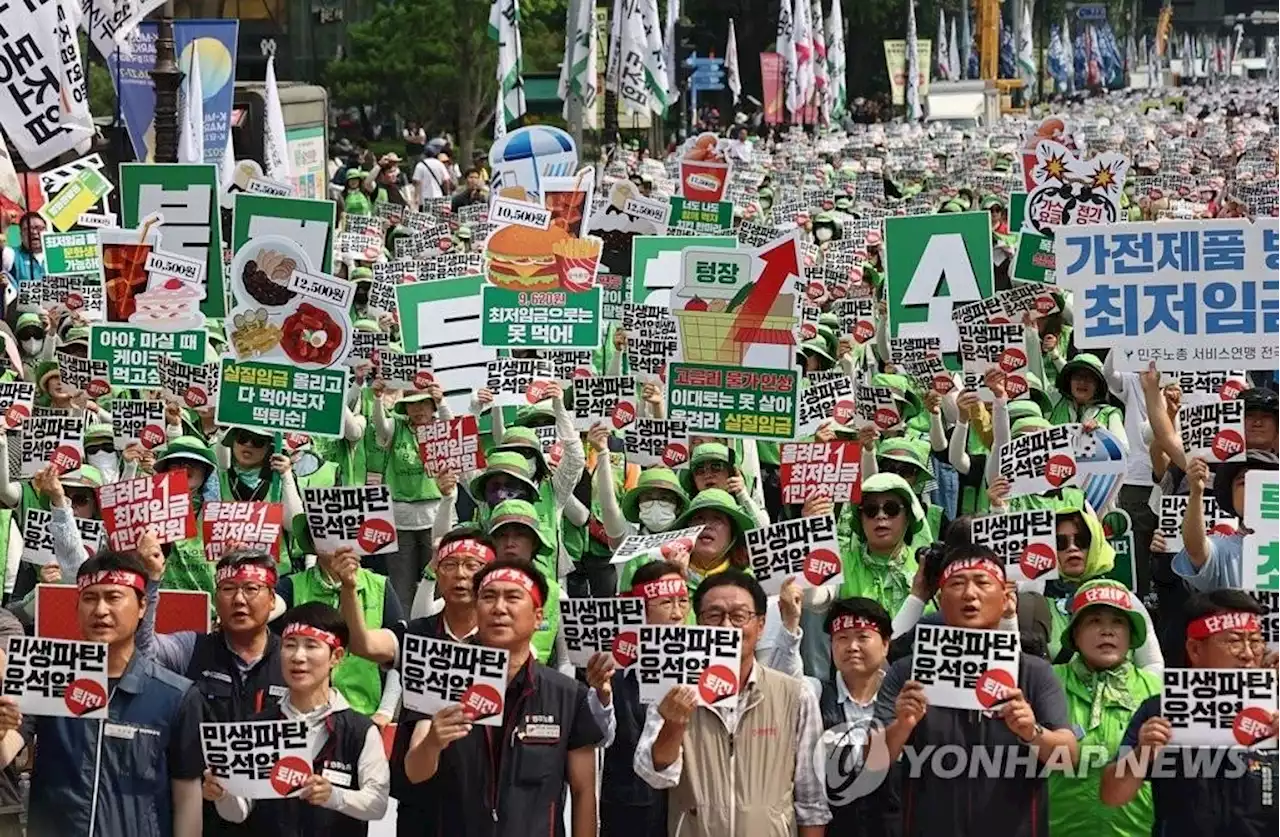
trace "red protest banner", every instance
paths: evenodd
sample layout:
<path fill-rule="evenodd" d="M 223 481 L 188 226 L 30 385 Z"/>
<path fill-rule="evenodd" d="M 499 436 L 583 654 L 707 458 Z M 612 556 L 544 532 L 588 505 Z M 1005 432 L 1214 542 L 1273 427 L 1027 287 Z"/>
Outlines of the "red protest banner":
<path fill-rule="evenodd" d="M 798 504 L 815 495 L 828 496 L 838 503 L 857 503 L 861 501 L 860 443 L 852 441 L 785 443 L 780 444 L 781 484 L 784 504 Z"/>
<path fill-rule="evenodd" d="M 186 472 L 179 469 L 147 477 L 107 484 L 96 489 L 109 549 L 120 551 L 135 549 L 142 532 L 151 531 L 158 537 L 160 544 L 172 543 L 196 536 L 196 521 L 190 498 Z"/>
<path fill-rule="evenodd" d="M 281 504 L 261 501 L 245 502 L 209 501 L 203 508 L 201 522 L 205 554 L 207 561 L 217 561 L 227 552 L 238 547 L 259 548 L 267 551 L 275 558 L 279 558 L 279 542 L 283 526 L 283 509 Z"/>
<path fill-rule="evenodd" d="M 760 57 L 762 81 L 762 90 L 764 101 L 764 123 L 772 125 L 782 124 L 784 120 L 783 109 L 783 75 L 781 55 L 777 53 L 761 53 Z"/>
<path fill-rule="evenodd" d="M 479 434 L 476 416 L 469 415 L 444 421 L 436 421 L 417 429 L 420 455 L 427 474 L 439 474 L 449 471 L 458 475 L 485 468 L 485 457 L 479 445 Z"/>
<path fill-rule="evenodd" d="M 36 636 L 59 639 L 83 640 L 77 615 L 78 591 L 75 584 L 38 584 L 36 588 L 34 618 Z M 209 593 L 201 591 L 161 590 L 158 598 L 155 629 L 157 633 L 168 634 L 184 631 L 206 633 L 211 630 Z"/>

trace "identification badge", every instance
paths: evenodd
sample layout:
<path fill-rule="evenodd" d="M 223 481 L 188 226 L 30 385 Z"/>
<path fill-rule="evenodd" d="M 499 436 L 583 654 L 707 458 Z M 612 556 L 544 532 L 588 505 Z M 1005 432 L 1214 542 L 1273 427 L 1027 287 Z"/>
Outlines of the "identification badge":
<path fill-rule="evenodd" d="M 268 687 L 268 695 L 274 698 L 282 698 L 288 695 L 288 686 L 272 685 Z"/>
<path fill-rule="evenodd" d="M 104 734 L 108 737 L 126 740 L 135 740 L 138 730 L 138 728 L 131 725 L 108 722 L 104 724 Z"/>
<path fill-rule="evenodd" d="M 321 775 L 333 785 L 338 787 L 347 788 L 352 788 L 352 776 L 350 773 L 327 768 L 323 770 Z"/>
<path fill-rule="evenodd" d="M 527 723 L 521 733 L 521 740 L 527 744 L 551 744 L 558 743 L 561 737 L 561 726 L 557 723 Z"/>

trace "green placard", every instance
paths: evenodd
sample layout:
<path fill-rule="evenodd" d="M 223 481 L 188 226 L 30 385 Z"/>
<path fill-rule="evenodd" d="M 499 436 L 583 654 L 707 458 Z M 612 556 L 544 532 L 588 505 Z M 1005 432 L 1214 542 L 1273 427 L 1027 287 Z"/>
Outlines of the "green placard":
<path fill-rule="evenodd" d="M 1023 281 L 1043 283 L 1047 281 L 1046 272 L 1054 270 L 1055 264 L 1053 238 L 1030 232 L 1023 231 L 1019 233 L 1017 251 L 1012 278 Z"/>
<path fill-rule="evenodd" d="M 600 345 L 602 289 L 597 286 L 585 292 L 568 293 L 561 290 L 546 292 L 526 292 L 486 285 L 482 289 L 482 304 L 481 345 L 487 348 L 578 349 L 595 349 Z"/>
<path fill-rule="evenodd" d="M 90 327 L 90 359 L 108 363 L 109 381 L 113 386 L 145 388 L 159 388 L 159 358 L 165 356 L 184 363 L 198 366 L 206 361 L 207 332 L 203 330 L 172 332 L 158 332 L 125 325 L 95 324 Z"/>
<path fill-rule="evenodd" d="M 325 273 L 332 273 L 332 255 L 336 205 L 331 201 L 237 193 L 234 206 L 232 229 L 232 253 L 235 253 L 253 237 L 270 235 L 284 237 L 299 245 L 310 261 L 312 269 Z"/>
<path fill-rule="evenodd" d="M 1137 591 L 1136 565 L 1134 559 L 1134 538 L 1130 516 L 1124 510 L 1116 509 L 1106 515 L 1102 521 L 1108 542 L 1116 552 L 1113 568 L 1104 577 L 1124 583 L 1131 591 Z"/>
<path fill-rule="evenodd" d="M 446 326 L 437 319 L 422 314 L 421 307 L 442 301 L 459 300 L 474 300 L 474 302 L 464 303 L 459 308 L 469 307 L 473 317 L 479 308 L 479 297 L 486 278 L 478 275 L 396 285 L 397 312 L 405 352 L 413 353 L 432 348 L 434 342 L 426 332 L 431 329 L 438 330 Z M 478 322 L 475 328 L 468 327 L 465 337 L 478 348 Z"/>
<path fill-rule="evenodd" d="M 341 436 L 344 403 L 348 374 L 346 368 L 303 371 L 286 365 L 248 362 L 241 363 L 224 357 L 221 362 L 219 390 L 215 416 L 219 424 L 258 430 L 271 434 L 281 431 L 298 432 L 327 437 Z"/>
<path fill-rule="evenodd" d="M 96 276 L 100 274 L 100 264 L 98 244 L 98 237 L 96 231 L 75 231 L 66 233 L 44 233 L 42 237 L 45 258 L 46 276 L 66 276 L 90 274 Z"/>
<path fill-rule="evenodd" d="M 687 421 L 691 433 L 742 438 L 785 441 L 794 439 L 797 423 L 798 393 L 800 376 L 798 370 L 763 369 L 724 365 L 672 363 L 668 374 L 667 397 L 669 419 Z"/>
<path fill-rule="evenodd" d="M 126 229 L 138 227 L 147 216 L 163 215 L 162 246 L 163 251 L 203 260 L 206 266 L 206 295 L 200 310 L 208 317 L 221 318 L 226 316 L 223 286 L 221 215 L 218 200 L 220 188 L 215 165 L 190 164 L 124 163 L 120 167 L 121 195 L 121 224 Z"/>
<path fill-rule="evenodd" d="M 958 348 L 958 330 L 951 314 L 954 307 L 989 297 L 993 292 L 990 214 L 980 211 L 976 212 L 885 218 L 884 252 L 891 335 L 901 337 L 940 335 L 943 352 L 955 352 Z"/>
<path fill-rule="evenodd" d="M 1021 225 L 1023 219 L 1025 214 L 1025 205 L 1027 197 L 1027 192 L 1016 191 L 1010 193 L 1009 204 L 1009 213 L 1008 217 L 1012 225 L 1016 227 Z"/>
<path fill-rule="evenodd" d="M 637 236 L 633 239 L 631 284 L 629 301 L 644 304 L 663 304 L 658 297 L 651 303 L 648 298 L 651 293 L 660 292 L 674 288 L 680 274 L 681 259 L 680 252 L 687 247 L 705 247 L 738 248 L 737 236 Z M 648 281 L 652 272 L 652 282 Z"/>
<path fill-rule="evenodd" d="M 711 235 L 732 232 L 733 218 L 733 205 L 730 201 L 706 202 L 687 200 L 678 196 L 669 198 L 671 209 L 669 227 L 692 230 L 699 235 Z"/>

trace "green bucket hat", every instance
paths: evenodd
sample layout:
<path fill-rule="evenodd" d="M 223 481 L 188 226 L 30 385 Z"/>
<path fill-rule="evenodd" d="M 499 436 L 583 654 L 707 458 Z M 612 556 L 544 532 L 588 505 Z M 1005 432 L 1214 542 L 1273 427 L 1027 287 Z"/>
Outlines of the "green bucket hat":
<path fill-rule="evenodd" d="M 535 497 L 538 493 L 538 487 L 532 478 L 527 460 L 522 454 L 512 450 L 501 451 L 496 449 L 488 456 L 486 469 L 472 479 L 469 489 L 472 497 L 481 502 L 485 496 L 486 481 L 495 476 L 502 475 L 515 479 L 528 487 Z"/>
<path fill-rule="evenodd" d="M 87 442 L 92 439 L 101 440 L 114 440 L 114 434 L 113 426 L 107 423 L 95 423 L 87 426 L 84 435 L 84 441 Z"/>
<path fill-rule="evenodd" d="M 1047 420 L 1042 417 L 1029 416 L 1013 422 L 1011 428 L 1011 437 L 1016 437 L 1026 433 L 1049 429 L 1053 425 Z"/>
<path fill-rule="evenodd" d="M 211 447 L 202 439 L 196 436 L 184 435 L 173 439 L 164 447 L 155 464 L 155 469 L 162 472 L 170 465 L 183 461 L 193 461 L 207 466 L 212 470 L 216 470 L 217 462 Z"/>
<path fill-rule="evenodd" d="M 491 538 L 497 530 L 506 525 L 522 525 L 530 529 L 534 533 L 538 546 L 535 552 L 550 546 L 543 537 L 541 529 L 541 522 L 533 505 L 523 500 L 512 499 L 503 501 L 494 508 L 486 523 L 486 532 Z"/>
<path fill-rule="evenodd" d="M 724 462 L 732 468 L 735 463 L 735 456 L 728 446 L 714 442 L 705 442 L 693 448 L 687 467 L 679 472 L 679 480 L 688 496 L 693 496 L 698 493 L 693 479 L 693 472 L 697 466 L 705 462 Z"/>
<path fill-rule="evenodd" d="M 942 205 L 938 213 L 959 213 L 965 211 L 963 206 L 959 201 L 951 200 Z"/>
<path fill-rule="evenodd" d="M 814 354 L 823 360 L 828 363 L 834 363 L 835 359 L 830 353 L 827 345 L 825 341 L 819 338 L 815 338 L 804 342 L 800 347 L 799 354 Z"/>
<path fill-rule="evenodd" d="M 1056 380 L 1056 388 L 1064 398 L 1070 398 L 1070 380 L 1074 373 L 1081 370 L 1085 370 L 1093 374 L 1096 381 L 1096 402 L 1106 402 L 1108 395 L 1108 389 L 1105 377 L 1103 373 L 1103 363 L 1093 354 L 1082 353 L 1077 355 L 1066 363 L 1058 373 Z"/>
<path fill-rule="evenodd" d="M 904 422 L 923 411 L 923 402 L 920 396 L 913 387 L 913 382 L 907 376 L 895 373 L 879 373 L 873 377 L 873 385 L 891 389 L 894 399 L 906 403 L 911 409 L 903 414 Z"/>
<path fill-rule="evenodd" d="M 37 363 L 35 370 L 35 375 L 38 392 L 43 392 L 48 379 L 54 375 L 60 375 L 58 363 L 53 360 L 44 360 Z"/>
<path fill-rule="evenodd" d="M 68 487 L 86 487 L 97 488 L 105 484 L 104 476 L 97 467 L 83 463 L 79 469 L 65 473 L 59 478 L 59 482 Z"/>
<path fill-rule="evenodd" d="M 368 267 L 356 267 L 351 271 L 350 280 L 354 283 L 364 281 L 373 282 L 374 276 L 372 269 Z"/>
<path fill-rule="evenodd" d="M 515 427 L 526 428 L 532 428 L 553 425 L 555 421 L 555 414 L 549 399 L 545 399 L 534 405 L 523 405 L 517 408 L 515 419 Z M 570 407 L 572 402 L 571 391 L 566 394 L 566 407 Z"/>
<path fill-rule="evenodd" d="M 490 452 L 490 457 L 495 454 L 509 452 L 517 453 L 527 459 L 532 456 L 536 464 L 534 471 L 533 478 L 539 481 L 545 478 L 551 473 L 544 456 L 539 438 L 534 430 L 530 427 L 518 426 L 506 428 L 500 444 L 496 445 Z"/>
<path fill-rule="evenodd" d="M 376 320 L 368 318 L 354 319 L 352 326 L 355 331 L 371 333 L 381 333 L 382 330 L 380 325 Z"/>
<path fill-rule="evenodd" d="M 1004 208 L 1005 205 L 1003 200 L 999 197 L 995 195 L 988 195 L 983 197 L 980 204 L 981 209 L 988 210 L 993 207 L 999 207 Z"/>
<path fill-rule="evenodd" d="M 903 543 L 911 543 L 924 525 L 926 520 L 924 510 L 911 487 L 902 477 L 887 473 L 879 473 L 863 480 L 861 491 L 864 499 L 868 493 L 894 493 L 903 501 L 909 517 L 903 539 Z M 865 540 L 862 525 L 862 517 L 860 512 L 852 516 L 852 532 L 860 540 Z"/>
<path fill-rule="evenodd" d="M 20 334 L 24 328 L 37 328 L 43 331 L 44 327 L 42 320 L 38 314 L 31 312 L 26 312 L 19 315 L 16 321 L 14 331 L 15 335 Z"/>
<path fill-rule="evenodd" d="M 665 490 L 675 495 L 677 504 L 677 515 L 682 514 L 689 504 L 688 496 L 675 472 L 666 467 L 655 467 L 642 471 L 636 485 L 625 493 L 621 501 L 621 509 L 626 519 L 633 523 L 639 523 L 639 505 L 641 495 L 648 490 Z"/>
<path fill-rule="evenodd" d="M 922 440 L 915 440 L 902 437 L 883 438 L 877 446 L 876 459 L 888 459 L 913 465 L 920 469 L 931 479 L 934 475 L 932 470 L 929 443 Z"/>
<path fill-rule="evenodd" d="M 88 343 L 90 335 L 90 331 L 88 326 L 79 325 L 67 329 L 64 334 L 61 343 L 62 346 L 70 345 L 74 343 Z"/>
<path fill-rule="evenodd" d="M 1039 405 L 1036 401 L 1028 399 L 1009 402 L 1007 407 L 1009 420 L 1011 424 L 1026 418 L 1044 418 L 1043 414 Z"/>
<path fill-rule="evenodd" d="M 746 531 L 756 528 L 755 520 L 744 511 L 727 491 L 711 488 L 698 493 L 683 512 L 670 527 L 672 531 L 691 526 L 690 519 L 700 510 L 711 510 L 720 512 L 728 516 L 737 529 L 735 540 Z"/>
<path fill-rule="evenodd" d="M 425 391 L 416 390 L 407 393 L 400 398 L 393 407 L 393 411 L 402 415 L 407 415 L 407 411 L 402 407 L 410 403 L 419 403 L 431 399 L 430 394 Z M 436 404 L 437 410 L 440 405 Z"/>
<path fill-rule="evenodd" d="M 344 182 L 349 182 L 353 179 L 363 180 L 367 177 L 368 173 L 361 169 L 354 168 L 348 170 Z"/>
<path fill-rule="evenodd" d="M 1146 621 L 1131 591 L 1120 582 L 1110 579 L 1098 579 L 1082 583 L 1071 600 L 1071 617 L 1060 637 L 1062 648 L 1073 652 L 1077 650 L 1073 640 L 1073 630 L 1083 613 L 1091 607 L 1108 606 L 1124 612 L 1130 624 L 1130 649 L 1139 648 L 1146 640 Z"/>

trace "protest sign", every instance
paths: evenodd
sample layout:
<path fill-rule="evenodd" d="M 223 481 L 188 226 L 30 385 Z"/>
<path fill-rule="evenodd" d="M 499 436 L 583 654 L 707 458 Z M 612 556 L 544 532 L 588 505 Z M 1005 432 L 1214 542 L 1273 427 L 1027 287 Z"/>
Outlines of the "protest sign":
<path fill-rule="evenodd" d="M 137 443 L 149 451 L 165 444 L 167 440 L 164 402 L 156 400 L 114 399 L 110 403 L 115 449 L 120 452 Z"/>
<path fill-rule="evenodd" d="M 96 232 L 90 231 L 74 231 L 65 233 L 51 233 L 47 232 L 42 235 L 42 245 L 45 258 L 46 276 L 98 275 L 101 267 Z"/>
<path fill-rule="evenodd" d="M 1080 349 L 1111 349 L 1117 371 L 1141 371 L 1154 361 L 1160 368 L 1191 370 L 1274 369 L 1280 359 L 1280 285 L 1274 278 L 1280 266 L 1280 235 L 1272 225 L 1250 223 L 1246 218 L 1088 226 L 1059 234 L 1055 243 L 1059 284 L 1077 292 L 1074 343 Z"/>
<path fill-rule="evenodd" d="M 622 541 L 614 552 L 610 563 L 623 564 L 633 559 L 642 557 L 646 560 L 673 560 L 679 562 L 680 555 L 691 553 L 695 542 L 703 527 L 695 526 L 684 529 L 652 534 L 638 534 L 629 536 Z"/>
<path fill-rule="evenodd" d="M 537 357 L 551 361 L 554 371 L 554 379 L 564 388 L 571 387 L 574 381 L 580 378 L 589 378 L 594 376 L 594 352 L 583 350 L 570 350 L 564 351 L 542 350 L 537 352 Z"/>
<path fill-rule="evenodd" d="M 1019 635 L 1014 631 L 969 629 L 922 623 L 916 627 L 910 678 L 923 685 L 928 704 L 933 707 L 978 711 L 988 709 L 1004 698 L 1008 691 L 1017 688 L 1020 657 Z"/>
<path fill-rule="evenodd" d="M 630 273 L 629 292 L 624 295 L 626 300 L 642 304 L 667 306 L 673 289 L 680 283 L 683 269 L 683 254 L 686 249 L 694 247 L 705 248 L 736 249 L 740 247 L 739 238 L 732 235 L 720 236 L 696 236 L 636 235 L 632 243 L 631 260 L 628 266 L 612 272 Z M 759 243 L 766 244 L 777 235 L 772 230 L 768 239 Z"/>
<path fill-rule="evenodd" d="M 1171 495 L 1165 494 L 1160 497 L 1156 531 L 1165 539 L 1165 551 L 1175 555 L 1183 549 L 1183 526 L 1190 504 L 1190 497 L 1186 495 Z M 1220 509 L 1215 498 L 1210 492 L 1202 498 L 1202 516 L 1206 534 L 1217 534 L 1228 535 L 1236 533 L 1238 520 L 1235 516 Z"/>
<path fill-rule="evenodd" d="M 818 587 L 841 578 L 840 548 L 836 536 L 836 524 L 833 515 L 822 515 L 779 522 L 764 528 L 751 529 L 744 533 L 746 546 L 753 575 L 768 595 L 776 595 L 788 577 L 793 577 L 800 588 Z"/>
<path fill-rule="evenodd" d="M 107 379 L 109 374 L 106 363 L 76 356 L 62 351 L 56 351 L 55 356 L 58 366 L 61 383 L 67 388 L 84 393 L 91 398 L 99 398 L 111 392 L 111 386 Z"/>
<path fill-rule="evenodd" d="M 367 363 L 377 365 L 379 353 L 387 351 L 390 344 L 391 335 L 383 332 L 362 331 L 357 330 L 352 333 L 352 347 L 347 358 L 347 365 L 354 367 L 359 363 Z"/>
<path fill-rule="evenodd" d="M 1280 650 L 1280 592 L 1270 591 L 1254 591 L 1249 595 L 1263 608 L 1264 613 L 1260 618 L 1262 635 L 1269 651 Z"/>
<path fill-rule="evenodd" d="M 75 312 L 86 320 L 92 322 L 103 318 L 106 307 L 104 288 L 101 276 L 96 275 L 48 276 L 38 282 L 23 282 L 19 287 L 19 304 L 50 311 L 58 307 Z"/>
<path fill-rule="evenodd" d="M 784 443 L 780 445 L 780 475 L 783 504 L 800 504 L 815 496 L 830 496 L 835 503 L 861 502 L 860 460 L 862 447 L 855 441 Z"/>
<path fill-rule="evenodd" d="M 78 640 L 83 639 L 78 616 L 78 591 L 75 584 L 41 584 L 36 585 L 34 605 L 35 635 L 49 638 Z M 169 634 L 181 631 L 191 631 L 199 634 L 208 633 L 211 629 L 210 593 L 203 591 L 169 590 L 161 589 L 156 607 L 155 629 L 157 633 Z"/>
<path fill-rule="evenodd" d="M 25 420 L 31 416 L 34 404 L 35 384 L 31 382 L 18 381 L 0 382 L 0 414 L 3 418 L 3 426 L 6 431 L 16 430 L 20 428 Z"/>
<path fill-rule="evenodd" d="M 669 225 L 679 230 L 687 230 L 697 235 L 727 233 L 733 230 L 733 204 L 728 201 L 699 201 L 672 195 L 669 199 Z"/>
<path fill-rule="evenodd" d="M 0 695 L 14 699 L 23 715 L 34 716 L 97 719 L 106 719 L 108 698 L 107 647 L 105 643 L 34 637 L 10 636 L 7 645 L 7 655 Z"/>
<path fill-rule="evenodd" d="M 928 357 L 941 357 L 942 351 L 941 338 L 936 336 L 919 336 L 915 337 L 891 337 L 889 341 L 890 355 L 894 364 L 902 363 L 921 356 Z"/>
<path fill-rule="evenodd" d="M 1254 747 L 1269 739 L 1271 748 L 1275 746 L 1276 727 L 1271 722 L 1277 708 L 1277 672 L 1275 668 L 1211 669 L 1202 668 L 1187 669 L 1166 668 L 1163 673 L 1163 690 L 1161 698 L 1161 716 L 1167 720 L 1171 729 L 1170 747 Z M 1236 614 L 1222 614 L 1205 620 L 1229 620 Z M 1229 629 L 1226 624 L 1218 630 Z"/>
<path fill-rule="evenodd" d="M 1026 312 L 1047 316 L 1060 310 L 1055 294 L 1061 294 L 1061 289 L 1051 285 L 1025 285 L 1016 285 L 1011 289 L 997 292 L 988 298 L 956 308 L 952 314 L 958 324 L 975 324 L 1004 325 L 1021 323 Z"/>
<path fill-rule="evenodd" d="M 800 377 L 797 370 L 740 369 L 715 365 L 674 363 L 669 367 L 667 395 L 670 418 L 687 422 L 691 432 L 709 435 L 770 440 L 789 440 L 795 438 L 798 403 L 797 391 Z"/>
<path fill-rule="evenodd" d="M 999 448 L 999 475 L 1009 481 L 1009 497 L 1042 494 L 1065 486 L 1076 484 L 1076 465 L 1073 441 L 1074 433 L 1071 426 L 1061 425 L 1043 430 L 1022 434 Z"/>
<path fill-rule="evenodd" d="M 1246 474 L 1244 512 L 1246 525 L 1251 531 L 1244 538 L 1242 561 L 1242 583 L 1245 590 L 1280 592 L 1280 477 L 1275 471 L 1249 470 Z"/>
<path fill-rule="evenodd" d="M 334 254 L 336 258 L 370 262 L 376 261 L 382 255 L 383 247 L 383 238 L 381 234 L 370 234 L 345 232 L 334 235 Z"/>
<path fill-rule="evenodd" d="M 424 426 L 417 427 L 416 431 L 420 454 L 426 473 L 433 476 L 451 473 L 459 476 L 483 469 L 485 465 L 485 456 L 480 447 L 477 419 L 473 414 L 446 420 L 438 419 Z"/>
<path fill-rule="evenodd" d="M 434 715 L 446 707 L 460 704 L 469 722 L 483 726 L 502 727 L 509 651 L 405 633 L 401 643 L 401 679 L 403 691 L 403 703 L 406 708 L 428 715 Z"/>
<path fill-rule="evenodd" d="M 971 536 L 974 544 L 990 548 L 1004 563 L 1007 579 L 1016 581 L 1058 578 L 1056 534 L 1056 519 L 1053 509 L 1034 509 L 1003 514 L 990 514 L 973 518 Z"/>
<path fill-rule="evenodd" d="M 308 530 L 316 551 L 332 555 L 345 546 L 351 548 L 361 555 L 370 555 L 382 552 L 391 553 L 395 551 L 397 541 L 389 487 L 384 484 L 341 487 L 306 488 L 302 491 Z"/>
<path fill-rule="evenodd" d="M 856 410 L 853 380 L 842 374 L 829 380 L 817 381 L 808 381 L 799 394 L 797 436 L 806 437 L 816 433 L 820 426 L 833 422 L 844 427 L 852 422 Z"/>
<path fill-rule="evenodd" d="M 607 598 L 567 598 L 561 601 L 560 612 L 569 662 L 576 667 L 586 667 L 592 656 L 598 653 L 611 653 L 616 639 L 624 630 L 634 630 L 645 623 L 645 600 L 637 596 Z"/>
<path fill-rule="evenodd" d="M 840 299 L 832 305 L 832 310 L 839 319 L 839 335 L 852 337 L 856 344 L 863 345 L 871 341 L 876 333 L 875 300 L 869 297 Z"/>
<path fill-rule="evenodd" d="M 855 392 L 855 408 L 853 424 L 860 429 L 867 426 L 873 426 L 883 431 L 893 430 L 900 426 L 903 420 L 902 413 L 894 399 L 892 389 L 882 386 L 867 386 L 859 382 Z"/>
<path fill-rule="evenodd" d="M 884 262 L 891 337 L 938 336 L 943 352 L 955 352 L 958 345 L 958 335 L 952 313 L 954 307 L 990 296 L 994 289 L 991 243 L 990 216 L 986 211 L 907 217 L 890 217 L 885 220 Z"/>
<path fill-rule="evenodd" d="M 618 322 L 621 317 L 622 306 L 626 300 L 625 294 L 629 291 L 628 277 L 619 274 L 609 273 L 597 275 L 597 281 L 602 291 L 602 319 L 608 322 Z"/>
<path fill-rule="evenodd" d="M 175 469 L 165 473 L 107 484 L 97 488 L 98 503 L 107 536 L 107 543 L 110 549 L 120 551 L 135 549 L 140 536 L 148 531 L 156 536 L 160 544 L 173 543 L 195 536 L 197 527 L 185 470 Z"/>
<path fill-rule="evenodd" d="M 113 386 L 144 388 L 156 388 L 161 386 L 159 369 L 162 359 L 193 365 L 203 364 L 206 357 L 207 332 L 203 330 L 159 331 L 126 325 L 94 324 L 90 327 L 90 359 L 106 364 L 109 371 L 109 381 Z"/>
<path fill-rule="evenodd" d="M 216 403 L 219 389 L 219 380 L 221 367 L 220 363 L 188 364 L 162 355 L 158 360 L 158 374 L 160 387 L 168 396 L 192 408 L 201 407 Z"/>
<path fill-rule="evenodd" d="M 101 172 L 92 168 L 84 168 L 40 209 L 40 213 L 50 225 L 60 232 L 66 232 L 75 226 L 81 214 L 91 209 L 104 197 L 114 190 L 114 186 Z"/>
<path fill-rule="evenodd" d="M 201 744 L 207 770 L 221 785 L 226 793 L 245 799 L 256 800 L 280 799 L 299 789 L 312 772 L 310 747 L 306 720 L 266 720 L 200 724 Z"/>
<path fill-rule="evenodd" d="M 475 252 L 452 252 L 432 255 L 420 262 L 420 271 L 417 276 L 418 281 L 427 282 L 456 277 L 482 274 L 484 270 L 483 254 Z"/>
<path fill-rule="evenodd" d="M 59 415 L 34 415 L 23 423 L 21 431 L 22 466 L 19 478 L 26 481 L 44 467 L 51 465 L 59 475 L 79 469 L 83 461 L 83 436 L 86 422 L 83 416 Z"/>
<path fill-rule="evenodd" d="M 550 360 L 536 359 L 497 358 L 486 363 L 486 387 L 493 393 L 495 406 L 501 407 L 534 404 L 546 398 L 546 388 L 555 378 L 554 364 Z"/>
<path fill-rule="evenodd" d="M 741 633 L 737 628 L 681 625 L 642 625 L 637 630 L 638 642 L 635 672 L 639 686 L 639 700 L 645 704 L 657 704 L 673 688 L 684 685 L 697 687 L 698 705 L 730 708 L 737 705 L 737 697 L 742 685 L 739 681 Z"/>
<path fill-rule="evenodd" d="M 41 566 L 57 562 L 52 531 L 50 527 L 53 513 L 37 508 L 31 508 L 26 511 L 23 522 L 23 547 L 22 560 Z M 87 556 L 91 557 L 101 548 L 104 531 L 102 521 L 94 519 L 74 517 L 74 521 L 79 531 Z"/>
<path fill-rule="evenodd" d="M 1018 235 L 1017 248 L 1011 278 L 1026 282 L 1043 283 L 1052 281 L 1056 264 L 1054 256 L 1054 242 L 1053 237 L 1022 229 Z"/>
<path fill-rule="evenodd" d="M 257 502 L 208 501 L 204 504 L 201 514 L 201 526 L 206 560 L 216 562 L 226 553 L 237 548 L 261 549 L 278 559 L 283 528 L 283 509 L 281 503 Z"/>
<path fill-rule="evenodd" d="M 589 430 L 595 423 L 603 422 L 615 430 L 621 430 L 631 425 L 638 415 L 635 380 L 628 376 L 577 378 L 573 385 L 573 423 L 577 430 Z"/>
<path fill-rule="evenodd" d="M 1183 449 L 1188 458 L 1198 457 L 1214 463 L 1245 460 L 1244 401 L 1230 400 L 1180 407 L 1177 416 Z"/>
<path fill-rule="evenodd" d="M 623 430 L 623 442 L 627 461 L 642 468 L 663 466 L 674 469 L 683 466 L 689 459 L 689 436 L 687 424 L 682 421 L 641 417 Z"/>
<path fill-rule="evenodd" d="M 378 354 L 376 366 L 377 378 L 385 383 L 388 389 L 405 391 L 405 392 L 425 390 L 435 382 L 433 366 L 433 355 L 429 352 L 405 353 L 386 349 Z"/>
<path fill-rule="evenodd" d="M 1021 219 L 1011 219 L 1014 226 L 1043 235 L 1067 235 L 1071 227 L 1098 224 L 1114 224 L 1121 219 L 1121 193 L 1130 162 L 1122 155 L 1112 151 L 1082 161 L 1069 149 L 1054 140 L 1040 139 L 1035 148 L 1034 186 L 1029 189 Z"/>
<path fill-rule="evenodd" d="M 665 375 L 667 364 L 679 354 L 679 344 L 677 323 L 668 310 L 655 306 L 624 303 L 622 307 L 622 327 L 627 335 L 626 356 L 630 373 L 643 383 L 658 383 Z"/>
<path fill-rule="evenodd" d="M 1014 399 L 1028 395 L 1029 387 L 1026 377 L 1028 370 L 1028 357 L 1024 342 L 1024 327 L 1019 324 L 996 325 L 980 324 L 959 324 L 958 328 L 959 336 L 959 351 L 965 390 L 976 391 L 983 401 L 991 402 L 995 397 L 985 385 L 984 376 L 992 368 L 1005 373 L 1005 387 L 1008 398 Z"/>
<path fill-rule="evenodd" d="M 941 358 L 937 356 L 927 356 L 901 362 L 896 364 L 915 380 L 922 391 L 934 391 L 944 396 L 956 388 L 955 378 L 947 368 Z"/>
<path fill-rule="evenodd" d="M 1238 397 L 1250 386 L 1245 371 L 1207 371 L 1181 370 L 1161 374 L 1161 389 L 1176 384 L 1180 391 L 1180 406 L 1198 405 L 1231 400 Z"/>
<path fill-rule="evenodd" d="M 316 436 L 336 437 L 341 435 L 348 374 L 346 367 L 308 371 L 274 364 L 239 362 L 222 357 L 215 412 L 217 423 L 256 430 L 269 434 L 284 430 L 307 433 Z"/>

